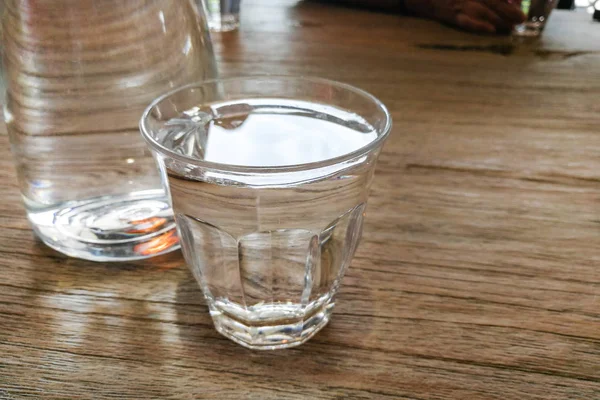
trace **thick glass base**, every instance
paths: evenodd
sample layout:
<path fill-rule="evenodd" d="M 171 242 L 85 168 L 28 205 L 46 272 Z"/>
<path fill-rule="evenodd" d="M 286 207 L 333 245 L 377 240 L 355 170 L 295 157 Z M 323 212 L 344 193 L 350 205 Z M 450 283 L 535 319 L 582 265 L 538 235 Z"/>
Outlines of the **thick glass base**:
<path fill-rule="evenodd" d="M 143 259 L 169 252 L 179 248 L 179 240 L 176 233 L 174 220 L 169 203 L 162 190 L 152 190 L 121 196 L 108 196 L 77 202 L 68 202 L 56 208 L 32 211 L 28 206 L 28 217 L 37 236 L 50 247 L 69 256 L 96 261 L 119 261 Z"/>
<path fill-rule="evenodd" d="M 239 26 L 239 14 L 229 13 L 231 14 L 211 15 L 208 22 L 209 28 L 212 32 L 226 32 L 236 30 Z"/>
<path fill-rule="evenodd" d="M 242 310 L 240 306 L 217 302 L 210 305 L 210 312 L 218 332 L 235 342 L 245 347 L 255 350 L 272 350 L 289 348 L 301 345 L 326 326 L 330 318 L 334 303 L 330 302 L 316 306 L 303 307 L 293 304 L 267 304 L 252 306 L 250 311 Z M 247 318 L 248 314 L 252 314 L 252 319 Z"/>

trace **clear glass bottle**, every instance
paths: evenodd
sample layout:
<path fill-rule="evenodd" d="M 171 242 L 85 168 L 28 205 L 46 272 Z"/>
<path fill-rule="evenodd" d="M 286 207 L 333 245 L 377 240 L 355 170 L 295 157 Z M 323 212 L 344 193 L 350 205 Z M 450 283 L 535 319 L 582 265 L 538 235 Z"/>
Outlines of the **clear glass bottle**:
<path fill-rule="evenodd" d="M 49 246 L 71 256 L 100 261 L 141 259 L 173 250 L 179 246 L 168 198 L 162 187 L 155 162 L 139 134 L 138 123 L 144 108 L 158 95 L 183 84 L 216 77 L 216 68 L 205 15 L 200 0 L 4 0 L 2 27 L 4 39 L 3 72 L 6 87 L 4 113 L 21 190 L 28 217 L 36 234 Z"/>

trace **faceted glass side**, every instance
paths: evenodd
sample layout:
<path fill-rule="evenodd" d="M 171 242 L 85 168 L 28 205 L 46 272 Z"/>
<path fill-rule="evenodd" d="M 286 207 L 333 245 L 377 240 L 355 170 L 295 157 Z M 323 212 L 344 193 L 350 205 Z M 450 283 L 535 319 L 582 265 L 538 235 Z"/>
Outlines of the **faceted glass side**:
<path fill-rule="evenodd" d="M 217 330 L 234 341 L 251 348 L 269 348 L 286 347 L 306 341 L 328 322 L 334 298 L 344 273 L 350 262 L 360 240 L 365 203 L 361 203 L 332 221 L 321 231 L 305 229 L 280 229 L 250 233 L 235 237 L 218 227 L 182 214 L 177 215 L 178 222 L 186 259 L 192 261 L 191 270 L 201 286 L 207 299 Z"/>

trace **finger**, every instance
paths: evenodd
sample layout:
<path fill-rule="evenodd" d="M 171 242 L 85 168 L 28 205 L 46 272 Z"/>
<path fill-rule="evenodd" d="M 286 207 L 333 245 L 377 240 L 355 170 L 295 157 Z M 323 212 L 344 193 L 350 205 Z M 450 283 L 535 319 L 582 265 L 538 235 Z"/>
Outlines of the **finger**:
<path fill-rule="evenodd" d="M 466 14 L 477 20 L 484 20 L 489 22 L 493 24 L 497 31 L 508 31 L 511 29 L 513 24 L 506 20 L 501 17 L 495 12 L 482 3 L 468 2 L 463 11 Z"/>
<path fill-rule="evenodd" d="M 496 28 L 490 22 L 483 20 L 479 20 L 472 17 L 463 13 L 459 13 L 456 18 L 456 23 L 460 28 L 474 32 L 496 33 Z"/>
<path fill-rule="evenodd" d="M 502 17 L 508 21 L 513 24 L 521 23 L 525 21 L 526 17 L 519 7 L 513 4 L 509 4 L 504 0 L 483 0 L 483 3 Z"/>

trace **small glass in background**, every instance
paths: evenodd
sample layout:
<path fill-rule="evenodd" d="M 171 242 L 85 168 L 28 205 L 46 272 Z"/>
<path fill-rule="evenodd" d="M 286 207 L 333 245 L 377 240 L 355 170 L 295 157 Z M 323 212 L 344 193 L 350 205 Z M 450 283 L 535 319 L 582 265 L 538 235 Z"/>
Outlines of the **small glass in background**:
<path fill-rule="evenodd" d="M 521 0 L 521 9 L 527 16 L 527 21 L 514 27 L 512 35 L 524 37 L 536 37 L 540 35 L 546 24 L 550 14 L 557 4 L 559 0 Z"/>
<path fill-rule="evenodd" d="M 214 32 L 226 32 L 235 30 L 239 27 L 240 5 L 241 0 L 204 0 L 205 5 L 208 15 L 208 19 L 209 29 Z"/>

